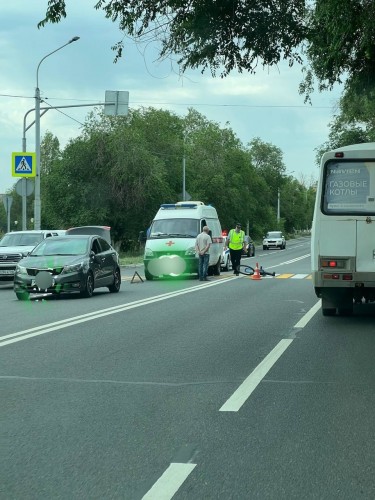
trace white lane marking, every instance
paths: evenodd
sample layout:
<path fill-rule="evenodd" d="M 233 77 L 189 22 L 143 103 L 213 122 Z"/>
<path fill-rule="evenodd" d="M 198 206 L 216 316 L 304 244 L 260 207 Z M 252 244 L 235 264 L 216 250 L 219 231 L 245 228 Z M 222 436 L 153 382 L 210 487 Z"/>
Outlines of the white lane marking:
<path fill-rule="evenodd" d="M 302 328 L 306 326 L 306 325 L 321 307 L 321 300 L 319 300 L 294 326 L 294 328 Z"/>
<path fill-rule="evenodd" d="M 264 377 L 288 347 L 292 343 L 293 339 L 282 339 L 275 347 L 254 370 L 224 404 L 219 411 L 238 411 L 259 384 Z"/>
<path fill-rule="evenodd" d="M 297 274 L 293 276 L 291 276 L 291 279 L 303 279 L 307 277 L 308 276 L 310 275 L 308 274 Z"/>
<path fill-rule="evenodd" d="M 304 255 L 288 261 L 283 262 L 279 264 L 272 266 L 266 268 L 269 269 L 270 269 L 282 266 L 283 265 L 290 264 L 301 260 L 307 258 L 311 256 L 310 252 L 309 254 Z"/>
<path fill-rule="evenodd" d="M 218 411 L 238 411 L 262 380 L 275 363 L 292 343 L 293 339 L 282 339 L 275 347 L 253 371 L 225 403 Z M 311 319 L 319 309 L 321 305 L 320 299 L 292 328 L 303 328 Z"/>
<path fill-rule="evenodd" d="M 201 289 L 226 283 L 232 279 L 227 280 L 223 280 L 210 283 L 206 283 L 195 286 L 188 289 L 172 292 L 126 304 L 115 306 L 105 309 L 62 320 L 49 324 L 43 325 L 0 337 L 0 347 L 23 340 L 61 329 L 81 323 L 93 320 L 102 317 L 157 302 L 181 295 L 194 292 Z"/>
<path fill-rule="evenodd" d="M 142 498 L 142 500 L 170 500 L 174 495 L 196 466 L 196 464 L 186 463 L 171 463 L 168 468 L 156 482 L 153 486 Z"/>

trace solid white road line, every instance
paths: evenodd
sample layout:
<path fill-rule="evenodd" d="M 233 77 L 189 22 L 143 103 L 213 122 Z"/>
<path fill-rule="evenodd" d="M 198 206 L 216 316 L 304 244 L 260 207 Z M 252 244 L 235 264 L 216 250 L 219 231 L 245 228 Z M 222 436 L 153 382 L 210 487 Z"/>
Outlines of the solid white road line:
<path fill-rule="evenodd" d="M 268 372 L 279 358 L 289 346 L 292 343 L 293 339 L 282 339 L 275 347 L 254 370 L 245 380 L 233 394 L 224 404 L 219 411 L 231 411 L 233 412 L 238 411 Z"/>
<path fill-rule="evenodd" d="M 93 312 L 47 324 L 21 331 L 11 334 L 0 336 L 0 347 L 1 347 L 30 338 L 54 331 L 109 315 L 121 312 L 153 303 L 169 299 L 170 298 L 194 292 L 198 290 L 222 284 L 229 281 L 216 281 L 214 282 L 206 283 L 191 287 L 191 288 L 164 294 L 132 302 L 127 304 L 123 304 L 98 311 Z"/>
<path fill-rule="evenodd" d="M 321 307 L 321 300 L 319 300 L 302 318 L 298 321 L 296 325 L 294 325 L 294 328 L 302 328 L 306 326 L 306 325 Z"/>
<path fill-rule="evenodd" d="M 148 492 L 143 496 L 142 500 L 170 500 L 193 470 L 196 466 L 196 464 L 186 463 L 171 463 L 167 470 L 162 475 Z"/>

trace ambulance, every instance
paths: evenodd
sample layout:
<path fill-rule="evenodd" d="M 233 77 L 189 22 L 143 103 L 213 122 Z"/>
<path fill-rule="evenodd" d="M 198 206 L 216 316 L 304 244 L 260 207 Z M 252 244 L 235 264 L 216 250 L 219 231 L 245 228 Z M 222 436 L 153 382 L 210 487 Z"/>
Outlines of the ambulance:
<path fill-rule="evenodd" d="M 171 276 L 178 276 L 192 274 L 198 275 L 198 257 L 195 251 L 195 243 L 197 235 L 201 232 L 204 226 L 209 226 L 212 243 L 209 254 L 210 255 L 208 273 L 212 275 L 220 275 L 221 259 L 224 243 L 221 226 L 216 209 L 212 205 L 207 205 L 200 201 L 182 201 L 174 204 L 162 204 L 156 214 L 148 231 L 144 254 L 144 266 L 146 280 Z"/>

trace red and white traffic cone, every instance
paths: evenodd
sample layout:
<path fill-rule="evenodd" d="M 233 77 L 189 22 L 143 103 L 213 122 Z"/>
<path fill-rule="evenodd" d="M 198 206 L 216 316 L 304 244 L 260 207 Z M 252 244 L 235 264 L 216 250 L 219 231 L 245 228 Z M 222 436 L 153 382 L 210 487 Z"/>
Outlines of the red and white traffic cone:
<path fill-rule="evenodd" d="M 255 280 L 259 280 L 263 279 L 261 277 L 258 263 L 256 263 L 256 267 L 254 271 L 253 275 L 251 275 L 251 279 Z"/>

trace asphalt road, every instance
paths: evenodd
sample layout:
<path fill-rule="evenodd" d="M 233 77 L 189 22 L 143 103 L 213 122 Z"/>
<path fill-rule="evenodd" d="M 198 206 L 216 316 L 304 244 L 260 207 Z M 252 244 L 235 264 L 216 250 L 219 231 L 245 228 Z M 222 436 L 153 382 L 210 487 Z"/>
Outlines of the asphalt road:
<path fill-rule="evenodd" d="M 264 252 L 257 248 L 257 256 L 242 261 L 253 266 L 256 262 L 277 276 L 256 281 L 244 275 L 237 278 L 229 271 L 205 284 L 193 279 L 142 281 L 134 273 L 144 276 L 142 266 L 123 269 L 123 282 L 119 295 L 98 289 L 90 300 L 74 296 L 18 302 L 12 290 L 0 290 L 1 333 L 0 338 L 0 499 L 190 499 L 375 499 L 373 417 L 375 409 L 373 382 L 375 375 L 375 304 L 366 304 L 351 317 L 322 317 L 310 280 L 309 239 L 288 241 L 286 250 Z"/>

